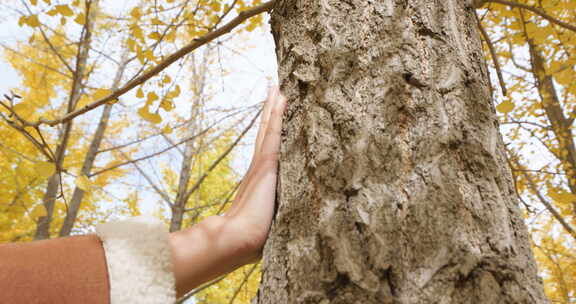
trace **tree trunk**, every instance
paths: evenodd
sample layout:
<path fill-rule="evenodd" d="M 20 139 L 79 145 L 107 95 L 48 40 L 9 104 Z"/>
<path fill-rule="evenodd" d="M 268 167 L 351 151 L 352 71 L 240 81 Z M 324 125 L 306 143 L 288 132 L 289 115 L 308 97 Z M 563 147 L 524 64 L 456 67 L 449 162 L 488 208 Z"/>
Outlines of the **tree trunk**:
<path fill-rule="evenodd" d="M 38 218 L 34 240 L 38 240 L 49 239 L 53 214 L 59 188 L 61 184 L 61 171 L 70 138 L 70 136 L 73 126 L 73 121 L 71 120 L 64 124 L 62 133 L 58 136 L 58 144 L 56 149 L 54 163 L 57 171 L 49 178 L 43 199 L 43 203 L 47 214 Z M 76 58 L 76 66 L 72 78 L 72 82 L 67 104 L 67 114 L 74 111 L 83 93 L 85 72 L 92 42 L 91 37 L 94 24 L 94 8 L 98 5 L 97 1 L 93 2 L 86 2 L 86 22 L 82 30 Z"/>
<path fill-rule="evenodd" d="M 471 1 L 393 0 L 372 1 L 314 0 L 279 0 L 272 17 L 272 28 L 276 41 L 282 88 L 289 100 L 280 166 L 279 207 L 264 253 L 263 278 L 256 304 L 309 303 L 547 303 L 532 255 L 525 225 L 518 206 L 488 85 L 487 73 Z"/>
<path fill-rule="evenodd" d="M 99 150 L 104 137 L 114 103 L 107 103 L 104 107 L 103 111 L 88 150 L 84 159 L 81 174 L 88 177 L 91 173 Z M 75 223 L 84 197 L 85 191 L 77 186 L 75 186 L 71 200 L 64 220 L 60 230 L 59 235 L 61 237 L 69 236 Z M 128 63 L 126 62 L 125 56 L 124 54 L 122 62 L 118 68 L 112 84 L 112 90 L 117 90 L 119 86 Z"/>

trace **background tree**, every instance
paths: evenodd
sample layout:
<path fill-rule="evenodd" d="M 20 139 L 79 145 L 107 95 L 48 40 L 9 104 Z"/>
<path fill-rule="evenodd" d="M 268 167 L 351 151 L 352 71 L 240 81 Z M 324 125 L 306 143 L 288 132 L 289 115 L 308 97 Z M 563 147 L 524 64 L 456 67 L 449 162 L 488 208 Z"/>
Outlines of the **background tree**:
<path fill-rule="evenodd" d="M 512 168 L 518 194 L 523 199 L 533 247 L 545 284 L 546 293 L 553 303 L 573 303 L 576 299 L 576 220 L 575 153 L 573 125 L 575 115 L 576 87 L 575 75 L 576 29 L 574 25 L 576 6 L 575 1 L 487 1 L 478 12 L 486 33 L 484 38 L 493 52 L 492 56 L 499 62 L 501 78 L 508 89 L 508 96 L 502 97 L 495 94 L 499 99 L 500 122 L 506 135 L 508 158 Z"/>

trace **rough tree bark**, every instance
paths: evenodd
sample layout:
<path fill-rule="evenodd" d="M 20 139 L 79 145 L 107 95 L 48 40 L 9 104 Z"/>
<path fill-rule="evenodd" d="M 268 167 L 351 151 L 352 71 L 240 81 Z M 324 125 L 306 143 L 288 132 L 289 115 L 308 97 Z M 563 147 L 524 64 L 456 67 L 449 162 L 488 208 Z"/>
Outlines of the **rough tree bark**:
<path fill-rule="evenodd" d="M 471 1 L 396 0 L 362 1 L 326 0 L 279 0 L 272 16 L 272 28 L 276 41 L 282 88 L 289 100 L 281 158 L 278 210 L 264 253 L 263 280 L 255 304 L 309 303 L 546 303 L 513 186 L 488 85 L 488 78 Z"/>

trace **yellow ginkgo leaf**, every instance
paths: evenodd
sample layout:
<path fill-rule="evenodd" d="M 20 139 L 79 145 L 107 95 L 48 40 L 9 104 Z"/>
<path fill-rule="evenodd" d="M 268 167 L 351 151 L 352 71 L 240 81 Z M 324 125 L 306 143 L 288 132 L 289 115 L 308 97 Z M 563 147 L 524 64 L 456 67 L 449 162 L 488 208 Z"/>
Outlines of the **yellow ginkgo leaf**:
<path fill-rule="evenodd" d="M 161 34 L 158 32 L 153 32 L 148 35 L 148 37 L 151 39 L 156 40 L 160 40 L 161 38 Z"/>
<path fill-rule="evenodd" d="M 134 19 L 139 20 L 142 15 L 139 7 L 135 7 L 130 13 L 130 14 Z"/>
<path fill-rule="evenodd" d="M 27 18 L 26 17 L 26 22 L 29 26 L 34 28 L 40 26 L 40 23 L 38 18 L 37 15 L 32 15 Z"/>
<path fill-rule="evenodd" d="M 71 8 L 67 5 L 56 5 L 55 8 L 56 11 L 63 16 L 69 17 L 73 15 L 74 14 Z"/>
<path fill-rule="evenodd" d="M 513 102 L 512 102 L 508 99 L 506 99 L 506 100 L 500 103 L 496 108 L 497 111 L 502 113 L 505 114 L 509 113 L 510 112 L 514 109 L 515 106 Z"/>
<path fill-rule="evenodd" d="M 119 100 L 118 98 L 114 98 L 116 99 L 109 100 L 107 103 L 107 104 L 112 105 L 116 104 Z"/>
<path fill-rule="evenodd" d="M 154 92 L 149 92 L 147 95 L 147 103 L 151 103 L 154 102 L 154 101 L 159 99 L 158 95 Z"/>
<path fill-rule="evenodd" d="M 31 211 L 30 211 L 29 215 L 31 218 L 36 219 L 42 216 L 47 216 L 47 212 L 43 204 L 39 204 Z"/>
<path fill-rule="evenodd" d="M 130 51 L 134 52 L 136 49 L 136 41 L 130 38 L 128 38 L 126 42 L 127 42 L 127 45 L 130 50 Z"/>
<path fill-rule="evenodd" d="M 169 32 L 165 35 L 165 40 L 168 42 L 174 42 L 176 38 L 176 32 L 173 28 L 172 30 L 167 31 Z"/>
<path fill-rule="evenodd" d="M 90 191 L 90 190 L 92 187 L 92 183 L 87 176 L 83 175 L 81 175 L 76 178 L 75 185 L 79 188 L 84 191 Z"/>
<path fill-rule="evenodd" d="M 86 22 L 86 17 L 84 13 L 81 13 L 73 20 L 77 23 L 81 25 L 84 25 Z"/>
<path fill-rule="evenodd" d="M 178 85 L 176 85 L 174 90 L 169 92 L 167 95 L 167 98 L 174 98 L 179 96 L 181 92 L 180 86 Z"/>
<path fill-rule="evenodd" d="M 221 8 L 221 5 L 219 1 L 212 1 L 210 4 L 210 8 L 215 12 L 219 12 Z"/>
<path fill-rule="evenodd" d="M 148 107 L 144 106 L 146 107 L 143 107 L 138 110 L 138 114 L 145 120 L 151 123 L 156 124 L 161 123 L 162 121 L 162 119 L 160 115 L 156 113 L 150 113 Z"/>
<path fill-rule="evenodd" d="M 38 0 L 30 0 L 30 3 L 34 6 L 36 6 L 38 2 L 36 1 Z"/>
<path fill-rule="evenodd" d="M 163 133 L 166 134 L 170 134 L 174 131 L 173 130 L 169 125 L 165 125 L 162 130 Z"/>
<path fill-rule="evenodd" d="M 43 178 L 48 178 L 50 177 L 56 172 L 56 168 L 54 163 L 50 162 L 39 162 L 35 164 L 34 168 L 38 175 Z"/>
<path fill-rule="evenodd" d="M 571 204 L 575 202 L 576 202 L 576 195 L 573 194 L 563 190 L 559 191 L 552 190 L 554 191 L 548 191 L 548 196 L 554 200 L 559 206 Z"/>
<path fill-rule="evenodd" d="M 142 48 L 139 46 L 137 46 L 136 51 L 136 56 L 138 60 L 139 60 L 141 64 L 144 64 L 146 59 L 145 55 L 142 51 Z"/>
<path fill-rule="evenodd" d="M 46 12 L 46 14 L 48 14 L 50 16 L 54 16 L 58 14 L 58 11 L 55 9 L 53 9 Z"/>
<path fill-rule="evenodd" d="M 138 88 L 137 92 L 136 93 L 136 97 L 139 98 L 144 98 L 144 93 L 142 89 L 143 88 Z"/>
<path fill-rule="evenodd" d="M 151 49 L 146 49 L 148 50 L 143 51 L 143 56 L 149 60 L 154 61 L 155 59 L 153 52 Z"/>
<path fill-rule="evenodd" d="M 112 93 L 112 91 L 108 89 L 97 89 L 93 94 L 94 99 L 99 100 L 104 98 L 108 96 Z"/>
<path fill-rule="evenodd" d="M 141 28 L 137 26 L 133 26 L 135 27 L 132 27 L 132 33 L 133 37 L 134 37 L 142 41 L 144 38 L 143 33 Z"/>
<path fill-rule="evenodd" d="M 159 114 L 155 113 L 149 113 L 149 116 L 148 114 L 146 118 L 145 116 L 145 120 L 149 121 L 149 122 L 154 124 L 158 124 L 162 122 L 162 118 Z"/>
<path fill-rule="evenodd" d="M 25 24 L 27 24 L 27 18 L 25 16 L 21 16 L 18 21 L 18 25 L 21 27 Z"/>
<path fill-rule="evenodd" d="M 154 25 L 164 25 L 164 22 L 159 19 L 155 17 L 155 19 L 154 17 L 151 21 L 151 23 Z"/>
<path fill-rule="evenodd" d="M 23 102 L 16 104 L 12 109 L 19 115 L 24 115 L 30 112 L 30 107 L 27 103 Z"/>
<path fill-rule="evenodd" d="M 167 84 L 171 82 L 172 80 L 170 76 L 169 75 L 165 75 L 163 78 L 162 82 L 165 84 Z"/>
<path fill-rule="evenodd" d="M 172 101 L 168 99 L 163 99 L 160 104 L 160 107 L 166 111 L 168 112 L 174 109 L 174 105 Z"/>

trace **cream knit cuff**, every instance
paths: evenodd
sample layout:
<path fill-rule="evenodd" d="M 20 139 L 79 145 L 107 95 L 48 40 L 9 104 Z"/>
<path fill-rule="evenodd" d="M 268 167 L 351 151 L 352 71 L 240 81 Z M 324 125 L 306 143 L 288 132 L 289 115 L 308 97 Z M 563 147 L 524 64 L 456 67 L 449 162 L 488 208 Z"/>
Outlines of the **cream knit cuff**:
<path fill-rule="evenodd" d="M 109 279 L 111 304 L 130 303 L 150 304 L 175 303 L 175 282 L 171 251 L 168 238 L 169 234 L 165 225 L 158 219 L 148 216 L 138 216 L 126 220 L 104 223 L 96 226 L 96 233 L 102 241 L 106 257 Z"/>

